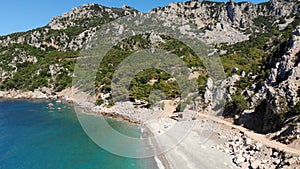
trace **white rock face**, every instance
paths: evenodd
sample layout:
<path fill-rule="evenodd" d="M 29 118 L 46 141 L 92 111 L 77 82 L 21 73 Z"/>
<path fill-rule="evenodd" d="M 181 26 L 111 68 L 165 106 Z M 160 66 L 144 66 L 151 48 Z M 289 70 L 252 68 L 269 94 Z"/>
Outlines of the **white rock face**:
<path fill-rule="evenodd" d="M 53 76 L 59 72 L 60 70 L 64 70 L 65 69 L 58 64 L 53 64 L 55 65 L 50 65 L 49 68 L 49 72 L 51 75 L 52 76 Z"/>
<path fill-rule="evenodd" d="M 296 30 L 293 32 L 293 36 L 290 41 L 290 46 L 288 51 L 281 58 L 276 64 L 276 68 L 272 69 L 269 79 L 269 83 L 267 87 L 267 106 L 266 113 L 264 121 L 266 122 L 264 129 L 264 131 L 268 131 L 272 130 L 271 125 L 269 125 L 269 121 L 275 117 L 273 116 L 282 112 L 286 112 L 288 107 L 292 107 L 296 105 L 296 103 L 300 101 L 300 99 L 298 95 L 298 91 L 300 87 L 300 66 L 299 62 L 300 42 L 300 26 L 298 26 Z M 275 126 L 277 125 L 272 125 Z"/>
<path fill-rule="evenodd" d="M 249 40 L 249 35 L 246 35 L 242 33 L 242 32 L 236 29 L 231 27 L 230 24 L 226 23 L 224 23 L 222 29 L 216 28 L 217 29 L 208 30 L 205 32 L 204 37 L 207 41 L 209 43 L 214 43 L 218 44 L 223 43 L 227 43 L 231 44 L 242 41 Z"/>
<path fill-rule="evenodd" d="M 80 23 L 76 22 L 81 19 L 98 18 L 107 17 L 106 14 L 108 14 L 108 18 L 117 18 L 121 16 L 121 15 L 116 12 L 112 9 L 100 5 L 94 4 L 86 4 L 81 7 L 75 8 L 73 8 L 71 12 L 67 12 L 65 13 L 61 16 L 54 17 L 48 25 L 51 29 L 58 30 L 66 29 L 66 28 L 74 26 L 85 26 L 85 22 Z M 127 7 L 125 8 L 121 8 L 124 10 L 124 14 L 127 15 L 131 15 L 129 14 L 135 13 L 133 9 L 134 8 Z"/>
<path fill-rule="evenodd" d="M 8 92 L 0 91 L 0 98 L 5 97 L 7 93 Z"/>
<path fill-rule="evenodd" d="M 14 90 L 4 91 L 0 91 L 0 98 L 20 99 L 57 99 L 57 97 L 54 93 L 53 95 L 52 89 L 44 87 L 43 88 L 37 89 L 36 89 L 33 91 L 28 91 Z"/>
<path fill-rule="evenodd" d="M 74 37 L 76 38 L 72 40 L 71 41 L 68 45 L 67 43 L 67 48 L 71 49 L 76 51 L 82 49 L 84 45 L 85 43 L 86 45 L 86 42 L 90 41 L 92 37 L 96 34 L 97 30 L 95 27 L 93 28 L 89 28 L 91 29 L 86 30 L 78 35 L 78 36 Z"/>
<path fill-rule="evenodd" d="M 154 33 L 151 33 L 149 38 L 151 43 L 151 44 L 155 44 L 159 42 L 165 43 L 165 41 L 158 35 Z"/>
<path fill-rule="evenodd" d="M 0 46 L 9 46 L 10 44 L 21 43 L 25 43 L 35 47 L 40 48 L 44 50 L 47 48 L 54 48 L 57 50 L 77 50 L 81 49 L 86 42 L 93 36 L 95 32 L 99 27 L 101 22 L 100 21 L 103 20 L 103 24 L 109 21 L 120 17 L 126 15 L 136 14 L 136 11 L 132 8 L 128 7 L 121 10 L 117 9 L 112 9 L 95 4 L 86 4 L 81 7 L 73 8 L 71 12 L 66 12 L 61 16 L 57 16 L 53 18 L 49 24 L 45 27 L 24 33 L 21 33 L 19 36 L 15 37 L 8 36 L 0 37 Z M 76 30 L 81 27 L 82 31 L 77 34 L 73 35 L 73 30 L 67 31 L 61 31 L 71 27 L 76 27 Z M 91 23 L 96 20 L 99 21 L 99 25 Z"/>
<path fill-rule="evenodd" d="M 206 85 L 206 90 L 204 96 L 205 103 L 211 103 L 213 100 L 213 95 L 214 83 L 212 79 L 210 78 L 208 78 Z"/>
<path fill-rule="evenodd" d="M 12 63 L 12 64 L 16 65 L 14 64 L 18 63 L 31 62 L 36 63 L 37 62 L 37 58 L 35 56 L 31 56 L 25 55 L 22 57 L 14 57 Z"/>
<path fill-rule="evenodd" d="M 172 3 L 166 7 L 153 9 L 148 13 L 157 15 L 157 18 L 165 20 L 164 25 L 171 25 L 175 22 L 181 23 L 182 25 L 192 23 L 196 24 L 203 32 L 200 38 L 211 44 L 228 43 L 233 43 L 248 40 L 250 35 L 246 35 L 242 32 L 253 25 L 253 19 L 259 16 L 268 16 L 275 17 L 286 16 L 292 13 L 299 12 L 299 4 L 297 5 L 296 1 L 290 1 L 288 6 L 282 1 L 274 3 L 270 6 L 264 4 L 260 5 L 256 5 L 249 3 L 235 3 L 231 2 L 225 3 L 208 3 L 193 1 L 194 2 Z M 60 50 L 69 50 L 67 49 L 77 50 L 81 49 L 84 44 L 94 33 L 94 28 L 97 29 L 100 25 L 89 26 L 89 22 L 95 19 L 113 20 L 122 16 L 131 15 L 136 16 L 138 12 L 127 6 L 126 8 L 122 8 L 122 12 L 117 9 L 109 8 L 94 4 L 86 4 L 81 7 L 74 8 L 69 12 L 64 13 L 63 15 L 54 17 L 47 26 L 27 33 L 23 33 L 16 37 L 8 36 L 0 37 L 0 46 L 7 46 L 16 43 L 26 43 L 32 46 L 44 49 L 51 47 Z M 82 34 L 75 35 L 75 37 L 58 30 L 64 30 L 71 27 L 83 27 Z"/>
<path fill-rule="evenodd" d="M 165 7 L 161 8 L 156 8 L 150 11 L 150 13 L 155 13 L 161 18 L 165 18 L 167 24 L 172 24 L 170 21 L 177 19 L 181 19 L 181 23 L 195 23 L 199 29 L 204 29 L 204 33 L 202 38 L 206 40 L 209 43 L 234 43 L 247 40 L 249 39 L 249 36 L 244 34 L 242 31 L 254 24 L 253 23 L 253 19 L 259 16 L 270 16 L 275 17 L 286 16 L 296 11 L 300 11 L 297 7 L 297 2 L 293 1 L 289 2 L 289 5 L 283 4 L 286 2 L 277 2 L 272 4 L 272 6 L 264 5 L 255 5 L 247 2 L 241 3 L 233 3 L 233 1 L 226 3 L 211 3 L 192 1 L 187 2 L 179 3 L 172 3 Z"/>

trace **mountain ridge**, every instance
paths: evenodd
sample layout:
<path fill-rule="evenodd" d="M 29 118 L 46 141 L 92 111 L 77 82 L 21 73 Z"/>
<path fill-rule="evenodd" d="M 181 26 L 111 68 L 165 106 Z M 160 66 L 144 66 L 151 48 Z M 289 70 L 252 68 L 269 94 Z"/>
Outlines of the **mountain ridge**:
<path fill-rule="evenodd" d="M 164 20 L 167 25 L 177 19 L 184 23 L 193 23 L 201 32 L 200 36 L 208 45 L 213 46 L 220 56 L 227 77 L 223 86 L 226 91 L 226 101 L 224 117 L 234 119 L 236 124 L 240 124 L 259 133 L 272 134 L 273 138 L 286 144 L 299 141 L 300 133 L 300 105 L 299 101 L 300 93 L 299 70 L 300 4 L 299 0 L 273 0 L 268 2 L 257 4 L 246 2 L 235 3 L 231 1 L 227 2 L 206 2 L 191 1 L 179 3 L 172 3 L 166 6 L 150 10 L 149 14 L 156 16 Z M 53 18 L 46 26 L 25 32 L 12 34 L 0 37 L 0 70 L 1 75 L 0 88 L 3 92 L 0 96 L 7 96 L 15 98 L 26 96 L 21 94 L 24 90 L 27 95 L 41 95 L 46 98 L 56 96 L 56 92 L 72 87 L 72 76 L 76 59 L 84 45 L 102 26 L 114 20 L 124 16 L 141 14 L 142 13 L 128 6 L 121 8 L 110 8 L 95 4 L 87 4 Z M 214 86 L 213 80 L 208 77 L 207 73 L 203 68 L 202 62 L 196 59 L 189 47 L 169 37 L 158 34 L 145 34 L 137 35 L 124 40 L 110 53 L 116 53 L 117 59 L 113 60 L 113 55 L 108 56 L 112 65 L 116 65 L 121 62 L 121 58 L 126 56 L 132 52 L 152 46 L 171 51 L 178 56 L 186 60 L 191 73 L 198 74 L 197 80 L 200 92 L 197 110 L 212 110 L 210 97 Z M 158 86 L 165 90 L 170 89 L 176 92 L 166 92 L 168 97 L 175 100 L 178 95 L 178 87 L 170 75 L 160 72 L 149 70 L 138 75 L 134 81 L 136 86 L 132 88 L 131 99 L 147 101 L 150 92 Z M 101 69 L 102 73 L 98 80 L 97 86 L 100 93 L 96 104 L 109 106 L 113 105 L 110 95 L 111 89 L 109 80 L 115 70 L 114 66 L 102 65 Z M 292 129 L 288 132 L 282 131 L 287 128 Z M 31 90 L 34 94 L 27 94 Z M 156 41 L 151 41 L 154 36 Z M 279 132 L 278 136 L 273 134 Z"/>

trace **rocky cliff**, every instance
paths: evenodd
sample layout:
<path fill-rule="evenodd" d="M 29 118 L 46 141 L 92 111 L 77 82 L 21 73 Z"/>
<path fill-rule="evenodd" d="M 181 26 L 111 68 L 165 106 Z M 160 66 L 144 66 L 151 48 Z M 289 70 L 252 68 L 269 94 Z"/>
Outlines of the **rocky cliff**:
<path fill-rule="evenodd" d="M 81 49 L 83 44 L 93 35 L 100 26 L 108 22 L 120 17 L 133 14 L 138 12 L 132 8 L 124 6 L 124 7 L 120 9 L 114 8 L 109 8 L 96 4 L 86 4 L 82 6 L 77 8 L 73 8 L 72 11 L 64 13 L 62 16 L 54 17 L 49 24 L 44 27 L 35 29 L 27 32 L 18 33 L 5 36 L 0 38 L 0 42 L 1 46 L 8 46 L 14 44 L 26 44 L 45 50 L 49 48 L 53 48 L 57 50 L 77 50 Z"/>
<path fill-rule="evenodd" d="M 205 1 L 204 2 L 192 1 L 180 3 L 172 3 L 164 7 L 152 9 L 149 13 L 156 16 L 165 21 L 166 24 L 176 21 L 195 24 L 201 32 L 199 36 L 219 52 L 227 78 L 223 87 L 227 89 L 224 116 L 229 117 L 234 117 L 236 122 L 259 132 L 266 133 L 277 131 L 287 125 L 299 123 L 300 69 L 299 71 L 300 30 L 299 26 L 300 2 L 296 0 L 272 0 L 268 2 L 259 4 L 252 4 L 247 2 L 237 3 L 230 1 L 226 3 Z M 17 90 L 41 92 L 45 94 L 57 92 L 71 86 L 72 76 L 76 59 L 85 43 L 105 24 L 118 18 L 129 15 L 136 15 L 142 13 L 126 5 L 122 8 L 110 8 L 95 4 L 88 4 L 73 9 L 61 16 L 54 17 L 48 25 L 32 30 L 0 37 L 0 57 L 1 91 L 13 91 Z M 167 37 L 152 34 L 144 35 L 125 40 L 116 51 L 121 57 L 128 52 L 155 45 L 165 49 L 171 50 L 180 57 L 189 60 L 188 65 L 197 65 L 197 71 L 190 67 L 193 73 L 192 77 L 197 76 L 203 96 L 208 93 L 207 90 L 212 88 L 213 84 L 201 67 L 197 60 L 193 63 L 192 51 L 185 46 Z M 152 77 L 150 73 L 144 75 L 148 77 L 137 79 L 137 85 L 135 93 L 152 89 L 151 84 L 163 79 L 161 83 L 166 87 L 176 89 L 175 83 L 169 83 L 172 78 L 165 74 L 158 75 L 151 72 L 160 78 Z M 109 99 L 109 80 L 106 76 L 99 83 L 101 95 Z M 141 90 L 138 82 L 147 79 L 147 90 Z M 203 109 L 208 104 L 207 100 L 200 103 L 199 109 Z M 102 70 L 111 70 L 104 66 Z M 97 103 L 101 104 L 106 101 L 101 100 Z"/>
<path fill-rule="evenodd" d="M 278 1 L 274 0 L 266 3 L 262 3 L 257 5 L 247 2 L 235 3 L 232 1 L 225 3 L 221 3 L 207 1 L 203 2 L 194 1 L 190 1 L 182 3 L 172 3 L 165 7 L 161 8 L 157 8 L 150 11 L 150 13 L 155 13 L 160 16 L 166 18 L 166 20 L 178 17 L 187 22 L 192 22 L 196 24 L 199 29 L 203 29 L 204 33 L 203 38 L 208 40 L 208 42 L 213 43 L 225 43 L 223 42 L 235 43 L 241 41 L 248 40 L 249 36 L 246 32 L 247 29 L 253 31 L 265 31 L 256 29 L 260 29 L 254 26 L 255 19 L 260 16 L 267 17 L 271 17 L 275 19 L 290 17 L 298 13 L 299 13 L 299 1 Z"/>
<path fill-rule="evenodd" d="M 280 46 L 282 47 L 278 49 L 267 60 L 265 64 L 268 65 L 268 73 L 265 77 L 264 80 L 259 83 L 250 85 L 248 87 L 244 88 L 242 94 L 248 101 L 248 108 L 252 108 L 252 110 L 244 110 L 241 116 L 236 117 L 237 123 L 261 133 L 271 133 L 280 130 L 277 134 L 273 134 L 273 138 L 280 140 L 285 143 L 290 143 L 300 136 L 299 134 L 299 116 L 300 110 L 299 102 L 300 80 L 299 82 L 300 75 L 299 58 L 300 56 L 299 25 L 292 33 L 289 39 Z"/>

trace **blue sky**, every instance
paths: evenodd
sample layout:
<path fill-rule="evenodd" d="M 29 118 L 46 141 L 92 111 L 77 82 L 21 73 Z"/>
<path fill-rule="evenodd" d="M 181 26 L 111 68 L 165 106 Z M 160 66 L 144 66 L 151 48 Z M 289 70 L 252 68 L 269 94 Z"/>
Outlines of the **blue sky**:
<path fill-rule="evenodd" d="M 141 11 L 146 12 L 151 9 L 160 6 L 164 6 L 172 2 L 182 2 L 187 0 L 131 0 L 130 0 L 5 0 L 1 2 L 0 9 L 0 20 L 1 24 L 0 29 L 0 35 L 4 35 L 15 32 L 20 32 L 43 26 L 49 22 L 53 16 L 58 16 L 65 12 L 70 11 L 73 7 L 77 7 L 89 3 L 95 3 L 110 7 L 121 7 L 125 4 L 135 8 Z M 249 0 L 253 3 L 258 3 L 266 0 Z"/>

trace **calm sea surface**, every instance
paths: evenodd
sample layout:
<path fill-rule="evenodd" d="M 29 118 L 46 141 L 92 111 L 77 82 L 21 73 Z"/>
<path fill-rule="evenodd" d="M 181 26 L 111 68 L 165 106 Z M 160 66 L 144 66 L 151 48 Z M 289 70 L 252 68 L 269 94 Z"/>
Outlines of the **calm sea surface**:
<path fill-rule="evenodd" d="M 106 151 L 95 144 L 86 134 L 83 130 L 71 105 L 52 102 L 54 105 L 54 109 L 51 109 L 47 106 L 49 102 L 45 101 L 16 101 L 0 100 L 0 169 L 89 169 L 157 169 L 153 158 L 143 159 L 135 159 L 120 157 Z M 119 130 L 130 135 L 139 137 L 140 132 L 139 128 L 120 121 L 110 120 L 110 123 Z M 60 111 L 56 110 L 59 106 L 63 109 Z"/>

